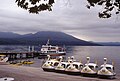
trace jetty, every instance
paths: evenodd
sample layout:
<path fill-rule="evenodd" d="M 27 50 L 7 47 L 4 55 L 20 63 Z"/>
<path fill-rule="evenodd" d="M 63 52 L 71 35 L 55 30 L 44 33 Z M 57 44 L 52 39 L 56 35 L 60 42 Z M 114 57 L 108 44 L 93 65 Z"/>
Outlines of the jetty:
<path fill-rule="evenodd" d="M 35 51 L 33 45 L 32 47 L 32 51 L 29 45 L 28 51 L 18 51 L 20 52 L 16 51 L 0 51 L 0 55 L 5 55 L 10 58 L 8 59 L 11 60 L 22 59 L 31 58 L 38 57 L 40 53 L 40 51 Z"/>

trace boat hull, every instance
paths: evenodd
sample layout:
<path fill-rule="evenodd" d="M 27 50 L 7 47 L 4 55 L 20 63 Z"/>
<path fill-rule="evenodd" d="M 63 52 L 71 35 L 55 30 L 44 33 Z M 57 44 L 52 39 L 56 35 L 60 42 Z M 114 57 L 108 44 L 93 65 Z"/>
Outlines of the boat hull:
<path fill-rule="evenodd" d="M 54 72 L 56 70 L 52 68 L 41 68 L 45 71 L 50 72 Z"/>
<path fill-rule="evenodd" d="M 100 75 L 99 73 L 98 78 L 103 78 L 110 79 L 114 79 L 115 77 L 115 75 Z"/>
<path fill-rule="evenodd" d="M 47 55 L 54 56 L 59 56 L 66 55 L 66 53 L 39 53 L 41 54 L 37 57 L 40 59 L 48 57 L 47 56 Z"/>
<path fill-rule="evenodd" d="M 66 70 L 56 70 L 55 68 L 55 72 L 58 73 L 63 73 L 64 75 L 65 71 Z"/>
<path fill-rule="evenodd" d="M 81 73 L 81 76 L 90 77 L 97 77 L 97 73 Z"/>
<path fill-rule="evenodd" d="M 66 53 L 40 53 L 40 56 L 47 56 L 48 55 L 53 56 L 57 56 L 66 55 Z"/>
<path fill-rule="evenodd" d="M 78 72 L 70 71 L 65 71 L 66 74 L 71 75 L 80 75 L 82 73 Z"/>

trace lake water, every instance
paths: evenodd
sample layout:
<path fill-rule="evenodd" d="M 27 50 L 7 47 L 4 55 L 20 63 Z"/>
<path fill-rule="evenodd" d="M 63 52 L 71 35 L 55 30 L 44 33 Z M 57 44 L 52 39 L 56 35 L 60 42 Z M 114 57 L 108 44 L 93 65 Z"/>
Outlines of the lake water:
<path fill-rule="evenodd" d="M 114 62 L 117 75 L 120 75 L 120 47 L 118 46 L 66 46 L 66 50 L 67 52 L 66 56 L 68 57 L 69 56 L 74 56 L 76 60 L 80 61 L 81 59 L 83 63 L 86 63 L 86 57 L 88 56 L 92 59 L 89 61 L 94 62 L 97 60 L 99 67 L 102 63 L 103 65 L 103 58 L 106 57 L 108 58 L 108 63 L 112 63 L 113 60 Z M 0 51 L 28 51 L 28 46 L 16 46 L 13 45 L 9 46 L 0 46 Z M 34 65 L 33 64 L 33 68 L 35 66 L 36 68 L 39 64 L 40 67 L 40 62 L 39 60 L 41 59 L 36 59 L 36 63 L 38 64 Z M 35 46 L 35 50 L 39 51 L 37 50 L 40 49 L 39 46 Z"/>

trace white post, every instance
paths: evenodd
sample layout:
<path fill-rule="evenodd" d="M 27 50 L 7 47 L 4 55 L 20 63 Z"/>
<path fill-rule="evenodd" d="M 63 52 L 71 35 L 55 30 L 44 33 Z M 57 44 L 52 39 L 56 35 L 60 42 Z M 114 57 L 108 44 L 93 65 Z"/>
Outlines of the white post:
<path fill-rule="evenodd" d="M 34 46 L 32 46 L 32 52 L 34 52 Z"/>
<path fill-rule="evenodd" d="M 29 45 L 28 50 L 29 53 L 31 50 Z"/>

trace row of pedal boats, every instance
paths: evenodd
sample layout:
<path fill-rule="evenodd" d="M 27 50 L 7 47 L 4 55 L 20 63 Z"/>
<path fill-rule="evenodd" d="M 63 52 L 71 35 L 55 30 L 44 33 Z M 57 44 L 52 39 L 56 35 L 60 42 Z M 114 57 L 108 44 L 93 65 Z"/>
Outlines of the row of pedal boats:
<path fill-rule="evenodd" d="M 59 73 L 63 73 L 73 75 L 77 75 L 88 76 L 92 77 L 107 78 L 111 78 L 109 79 L 115 78 L 116 72 L 115 74 L 114 65 L 112 64 L 108 64 L 107 62 L 107 58 L 104 58 L 104 62 L 100 67 L 99 69 L 96 61 L 96 63 L 91 63 L 90 61 L 90 57 L 87 57 L 87 62 L 88 63 L 84 64 L 81 62 L 76 61 L 74 58 L 74 56 L 68 57 L 67 61 L 63 61 L 63 57 L 61 56 L 57 59 L 51 59 L 49 54 L 47 57 L 47 60 L 43 63 L 42 68 L 44 71 L 55 72 Z"/>

